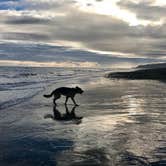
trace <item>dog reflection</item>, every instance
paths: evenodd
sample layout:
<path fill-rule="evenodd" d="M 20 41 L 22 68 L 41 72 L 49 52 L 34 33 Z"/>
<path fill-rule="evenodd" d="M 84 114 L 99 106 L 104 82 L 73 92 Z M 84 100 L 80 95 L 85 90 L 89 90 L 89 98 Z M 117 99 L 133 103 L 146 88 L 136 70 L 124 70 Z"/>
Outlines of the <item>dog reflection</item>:
<path fill-rule="evenodd" d="M 43 117 L 46 119 L 46 118 L 50 118 L 54 120 L 61 121 L 74 121 L 77 123 L 75 124 L 79 124 L 81 123 L 81 119 L 84 117 L 81 117 L 77 116 L 75 112 L 76 106 L 73 107 L 71 111 L 70 112 L 67 105 L 65 105 L 66 112 L 63 114 L 57 109 L 57 105 L 54 105 L 53 108 L 53 114 L 47 114 Z"/>

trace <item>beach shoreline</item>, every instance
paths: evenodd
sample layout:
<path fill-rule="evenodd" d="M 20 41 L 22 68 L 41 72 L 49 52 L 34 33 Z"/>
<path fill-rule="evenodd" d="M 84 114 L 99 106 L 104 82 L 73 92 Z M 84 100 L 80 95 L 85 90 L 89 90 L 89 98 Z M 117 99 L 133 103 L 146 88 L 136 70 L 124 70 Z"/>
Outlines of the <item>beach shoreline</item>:
<path fill-rule="evenodd" d="M 160 163 L 164 162 L 163 153 L 159 150 L 164 147 L 164 132 L 164 116 L 159 115 L 164 113 L 165 109 L 165 84 L 155 81 L 150 82 L 143 80 L 111 80 L 103 77 L 106 71 L 85 73 L 80 71 L 77 77 L 74 75 L 68 79 L 62 80 L 58 82 L 49 84 L 35 96 L 21 103 L 2 110 L 0 117 L 1 134 L 0 145 L 1 149 L 0 160 L 0 164 L 6 166 L 13 164 L 18 166 L 41 165 L 85 165 L 89 163 L 93 165 L 109 165 L 111 162 L 114 165 L 121 164 L 125 165 L 136 164 L 147 164 Z M 86 92 L 82 95 L 77 95 L 75 99 L 80 106 L 75 108 L 75 115 L 82 118 L 78 124 L 76 120 L 61 121 L 56 119 L 44 118 L 49 114 L 54 115 L 53 108 L 52 99 L 45 99 L 42 94 L 49 93 L 55 88 L 62 86 L 73 87 L 78 85 Z M 63 96 L 57 103 L 57 110 L 62 114 L 66 114 L 66 108 L 64 104 L 65 99 Z M 69 100 L 68 111 L 71 112 L 73 108 L 72 102 Z M 159 133 L 156 136 L 156 130 Z M 155 156 L 160 153 L 162 155 Z M 35 76 L 27 76 L 30 77 L 37 77 Z"/>

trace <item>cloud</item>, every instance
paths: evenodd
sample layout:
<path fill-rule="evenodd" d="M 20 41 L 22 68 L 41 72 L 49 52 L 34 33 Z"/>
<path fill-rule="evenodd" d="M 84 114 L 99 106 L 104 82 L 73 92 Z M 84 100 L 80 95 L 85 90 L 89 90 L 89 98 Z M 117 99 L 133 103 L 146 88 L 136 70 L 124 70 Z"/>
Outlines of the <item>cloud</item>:
<path fill-rule="evenodd" d="M 0 11 L 1 16 L 0 25 L 1 29 L 0 36 L 1 40 L 29 42 L 37 42 L 55 45 L 55 49 L 58 43 L 68 45 L 70 49 L 75 47 L 76 48 L 83 51 L 74 52 L 66 50 L 60 54 L 60 58 L 64 60 L 67 56 L 70 59 L 79 61 L 79 59 L 92 62 L 102 62 L 106 65 L 106 62 L 112 63 L 116 62 L 131 62 L 133 63 L 157 61 L 165 59 L 166 33 L 166 23 L 155 25 L 148 24 L 147 26 L 139 25 L 135 26 L 131 26 L 125 21 L 109 15 L 102 15 L 95 12 L 89 12 L 81 10 L 78 6 L 76 1 L 64 1 L 66 0 L 59 1 L 41 0 L 43 1 L 31 0 L 23 0 L 18 3 L 16 1 L 15 4 L 16 8 L 20 7 L 20 10 L 4 10 Z M 141 12 L 142 15 L 148 15 L 152 14 L 152 17 L 147 19 L 156 21 L 156 19 L 163 18 L 164 11 L 163 9 L 156 14 L 156 18 L 153 18 L 153 13 L 157 12 L 156 7 L 160 6 L 152 6 L 149 1 L 136 3 L 133 1 L 129 1 L 124 0 L 117 4 L 127 10 L 132 10 L 134 13 L 134 8 L 138 17 L 145 20 L 144 16 L 138 16 Z M 51 54 L 50 60 L 52 60 L 53 54 L 54 52 L 57 59 L 57 50 L 54 50 Z M 47 53 L 39 46 L 38 46 L 46 55 Z M 30 53 L 36 51 L 32 47 Z M 43 54 L 39 51 L 42 55 L 42 59 L 46 60 Z M 89 51 L 97 52 L 95 55 Z M 39 58 L 38 54 L 35 52 L 35 56 Z M 103 55 L 103 51 L 108 55 Z M 29 60 L 33 59 L 32 55 Z M 146 6 L 148 10 L 146 14 Z M 159 8 L 166 8 L 161 6 Z M 22 51 L 26 51 L 21 49 Z M 22 58 L 20 54 L 20 58 Z"/>
<path fill-rule="evenodd" d="M 7 33 L 3 33 L 2 32 L 1 37 L 7 40 L 14 40 L 29 41 L 40 41 L 38 40 L 47 41 L 47 43 L 49 39 L 48 35 L 47 35 L 43 33 L 44 34 L 38 33 L 30 33 L 14 32 L 9 32 Z"/>
<path fill-rule="evenodd" d="M 58 16 L 48 21 L 50 23 L 47 25 L 45 25 L 45 19 L 38 19 L 41 21 L 35 23 L 34 20 L 37 19 L 32 17 L 24 20 L 25 16 L 19 16 L 20 18 L 17 17 L 11 21 L 8 19 L 10 23 L 17 27 L 17 23 L 22 26 L 18 31 L 23 31 L 22 33 L 14 32 L 8 32 L 7 40 L 11 35 L 11 40 L 14 33 L 17 34 L 14 39 L 18 39 L 37 40 L 44 40 L 44 41 L 48 40 L 48 42 L 52 41 L 65 41 L 79 43 L 82 47 L 99 51 L 116 52 L 120 52 L 128 54 L 131 53 L 137 56 L 146 56 L 148 51 L 153 50 L 159 43 L 163 44 L 162 39 L 164 40 L 166 34 L 164 30 L 165 25 L 159 26 L 129 26 L 126 22 L 117 19 L 110 16 L 106 16 L 89 13 L 86 13 L 78 11 L 71 11 L 65 16 Z M 28 28 L 29 21 L 32 20 L 33 24 L 37 24 L 39 26 L 33 27 L 31 23 Z M 33 32 L 25 34 L 24 30 L 28 30 Z M 38 27 L 40 26 L 40 32 L 38 32 Z M 17 31 L 17 28 L 12 30 Z"/>
<path fill-rule="evenodd" d="M 153 50 L 158 50 L 158 53 L 164 52 L 162 51 L 166 49 L 159 49 L 158 45 L 164 45 L 166 35 L 165 30 L 165 24 L 160 26 L 150 26 L 152 25 L 144 26 L 130 26 L 125 22 L 110 16 L 101 15 L 89 13 L 78 12 L 74 12 L 69 13 L 63 19 L 57 20 L 56 27 L 51 29 L 52 33 L 52 36 L 58 40 L 70 41 L 77 42 L 85 48 L 101 51 L 114 52 L 120 52 L 128 54 L 132 54 L 138 57 L 138 56 L 147 57 L 148 54 L 153 53 Z M 156 55 L 157 59 L 157 53 Z"/>
<path fill-rule="evenodd" d="M 15 16 L 13 17 L 11 16 L 7 18 L 9 19 L 6 20 L 6 24 L 48 24 L 50 20 L 48 19 L 38 17 L 24 16 L 19 17 L 21 16 Z"/>
<path fill-rule="evenodd" d="M 43 64 L 43 66 L 47 65 L 52 62 L 60 63 L 64 62 L 72 62 L 74 63 L 72 64 L 68 63 L 68 66 L 73 66 L 73 64 L 85 64 L 85 61 L 88 66 L 87 61 L 91 64 L 97 64 L 97 66 L 108 67 L 118 67 L 116 66 L 122 67 L 127 66 L 126 64 L 134 65 L 134 66 L 141 63 L 156 62 L 160 62 L 160 60 L 145 58 L 134 58 L 117 57 L 114 54 L 110 55 L 100 54 L 98 53 L 69 48 L 69 47 L 49 45 L 36 43 L 31 43 L 27 44 L 27 42 L 23 43 L 21 42 L 9 43 L 5 42 L 7 43 L 2 42 L 1 44 L 0 42 L 0 60 L 4 62 L 10 61 L 10 62 L 14 61 L 14 65 L 17 61 L 21 62 L 23 61 L 28 62 L 26 61 L 34 62 L 39 64 Z M 27 65 L 24 62 L 23 65 Z M 64 65 L 65 68 L 65 63 L 63 63 Z M 3 63 L 0 64 L 1 65 L 3 65 Z M 13 65 L 12 62 L 11 65 Z"/>
<path fill-rule="evenodd" d="M 136 14 L 136 15 L 139 19 L 154 21 L 160 21 L 160 20 L 165 18 L 166 12 L 166 5 L 162 6 L 156 5 L 154 0 L 148 0 L 148 1 L 146 0 L 142 1 L 144 0 L 139 1 L 125 0 L 121 0 L 121 1 L 117 3 L 122 9 L 130 10 L 131 11 Z"/>

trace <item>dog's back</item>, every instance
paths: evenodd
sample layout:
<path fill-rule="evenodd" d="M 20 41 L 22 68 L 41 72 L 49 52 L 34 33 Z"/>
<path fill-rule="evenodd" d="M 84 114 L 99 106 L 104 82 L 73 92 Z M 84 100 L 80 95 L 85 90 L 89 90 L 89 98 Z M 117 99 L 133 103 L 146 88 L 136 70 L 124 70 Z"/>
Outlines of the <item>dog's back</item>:
<path fill-rule="evenodd" d="M 63 87 L 59 87 L 61 88 L 57 88 L 54 92 L 56 95 L 58 93 L 65 96 L 72 96 L 77 93 L 75 88 Z"/>
<path fill-rule="evenodd" d="M 54 96 L 52 95 L 63 95 L 69 97 L 70 97 L 76 94 L 77 93 L 76 88 L 63 87 L 59 87 L 61 88 L 58 88 L 53 91 L 51 92 L 53 93 L 46 95 L 42 95 L 47 98 Z"/>

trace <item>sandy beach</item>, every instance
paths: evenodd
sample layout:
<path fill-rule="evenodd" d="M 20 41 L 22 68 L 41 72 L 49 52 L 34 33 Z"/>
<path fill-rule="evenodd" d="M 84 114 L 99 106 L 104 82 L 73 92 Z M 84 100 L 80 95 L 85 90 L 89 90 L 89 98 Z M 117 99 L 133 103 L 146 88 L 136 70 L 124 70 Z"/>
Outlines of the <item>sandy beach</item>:
<path fill-rule="evenodd" d="M 15 166 L 56 165 L 62 166 L 79 165 L 133 165 L 160 165 L 165 162 L 164 156 L 165 148 L 164 144 L 165 138 L 164 127 L 165 123 L 166 91 L 165 83 L 156 81 L 134 80 L 113 80 L 105 78 L 104 75 L 107 71 L 99 71 L 95 72 L 79 71 L 80 74 L 55 84 L 50 84 L 31 98 L 17 104 L 5 108 L 1 110 L 0 119 L 1 132 L 0 145 L 1 150 L 0 155 L 0 165 L 7 166 L 11 164 Z M 66 120 L 58 120 L 54 117 L 52 100 L 44 98 L 42 94 L 49 93 L 56 87 L 65 86 L 73 87 L 76 85 L 82 87 L 85 91 L 83 95 L 77 95 L 75 99 L 81 105 L 75 108 L 75 117 L 82 117 L 82 119 L 73 118 Z M 65 98 L 62 97 L 58 102 L 56 109 L 62 116 L 67 112 L 64 103 Z M 68 102 L 67 111 L 71 112 L 73 108 L 72 102 Z"/>

